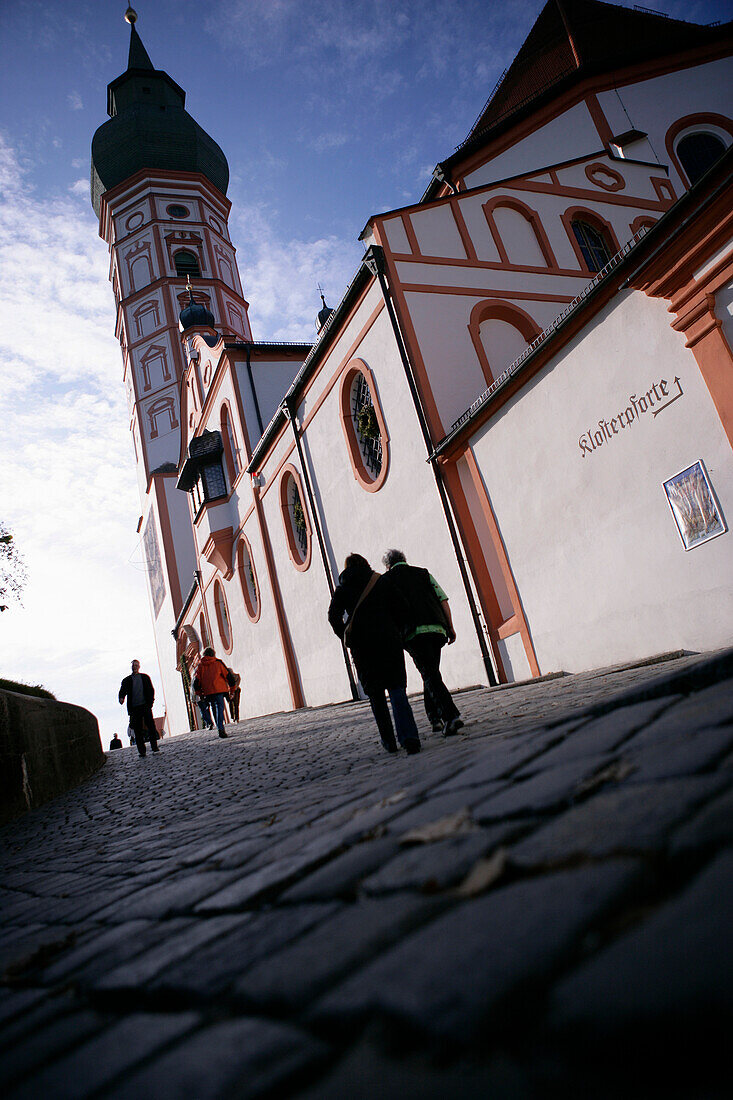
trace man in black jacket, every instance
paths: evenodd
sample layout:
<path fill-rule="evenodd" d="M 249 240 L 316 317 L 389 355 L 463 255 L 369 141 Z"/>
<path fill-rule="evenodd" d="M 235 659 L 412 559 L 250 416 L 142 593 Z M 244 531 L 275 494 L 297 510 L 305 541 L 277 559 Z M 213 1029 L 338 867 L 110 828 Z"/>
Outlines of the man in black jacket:
<path fill-rule="evenodd" d="M 393 594 L 395 615 L 401 620 L 404 647 L 412 658 L 423 680 L 425 710 L 434 730 L 441 730 L 444 736 L 455 735 L 463 725 L 459 712 L 439 672 L 442 645 L 454 643 L 456 637 L 447 596 L 427 569 L 407 565 L 404 553 L 393 549 L 384 554 L 383 563 L 389 570 L 385 578 Z"/>
<path fill-rule="evenodd" d="M 134 732 L 136 743 L 140 757 L 146 757 L 145 728 L 147 726 L 152 752 L 158 752 L 158 734 L 152 712 L 155 694 L 151 679 L 148 675 L 140 672 L 140 662 L 134 659 L 131 664 L 132 673 L 122 680 L 119 692 L 119 701 L 121 705 L 127 697 L 127 708 L 130 725 Z"/>

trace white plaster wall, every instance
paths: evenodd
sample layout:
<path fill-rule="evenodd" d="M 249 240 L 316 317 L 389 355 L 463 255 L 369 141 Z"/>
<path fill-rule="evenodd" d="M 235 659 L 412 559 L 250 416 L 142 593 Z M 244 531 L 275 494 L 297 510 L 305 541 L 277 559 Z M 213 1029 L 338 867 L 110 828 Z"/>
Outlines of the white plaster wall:
<path fill-rule="evenodd" d="M 244 532 L 250 545 L 253 564 L 257 579 L 260 603 L 260 615 L 257 622 L 252 622 L 246 611 L 238 572 L 236 568 L 230 581 L 223 581 L 229 610 L 234 642 L 232 654 L 224 658 L 227 664 L 242 675 L 242 694 L 240 702 L 240 717 L 244 718 L 280 710 L 290 709 L 291 703 L 284 658 L 276 621 L 275 606 L 258 523 L 255 515 L 251 514 L 244 526 Z M 238 540 L 233 547 L 233 562 L 236 566 Z"/>
<path fill-rule="evenodd" d="M 435 294 L 412 292 L 406 294 L 407 303 L 443 426 L 446 432 L 487 386 L 468 328 L 471 311 L 474 305 L 491 297 L 491 292 L 480 295 Z M 519 305 L 533 318 L 541 329 L 550 323 L 564 307 L 563 303 L 550 302 L 520 301 Z"/>
<path fill-rule="evenodd" d="M 655 152 L 661 163 L 668 164 L 665 138 L 670 126 L 681 117 L 702 112 L 715 112 L 731 118 L 731 88 L 733 84 L 733 58 L 727 58 L 636 83 L 599 94 L 599 101 L 615 133 L 620 133 L 633 127 L 647 133 Z M 670 176 L 678 194 L 687 187 L 670 163 Z"/>
<path fill-rule="evenodd" d="M 529 135 L 485 164 L 465 176 L 466 187 L 471 188 L 521 174 L 540 171 L 542 168 L 576 156 L 586 155 L 602 149 L 602 144 L 585 104 L 580 103 Z"/>
<path fill-rule="evenodd" d="M 176 563 L 182 599 L 184 600 L 192 584 L 194 571 L 197 567 L 195 547 L 188 494 L 176 488 L 177 476 L 162 478 L 176 557 Z M 161 544 L 161 552 L 166 552 Z"/>
<path fill-rule="evenodd" d="M 330 355 L 298 413 L 304 419 L 304 408 L 312 410 L 335 376 L 336 380 L 306 430 L 303 444 L 324 526 L 324 535 L 329 559 L 336 573 L 342 568 L 345 556 L 351 551 L 362 552 L 381 571 L 381 556 L 389 546 L 400 545 L 410 559 L 431 569 L 450 596 L 459 639 L 444 657 L 446 682 L 453 688 L 483 682 L 485 677 L 466 600 L 429 466 L 425 463 L 423 443 L 386 312 L 382 311 L 353 355 L 364 359 L 376 377 L 375 389 L 383 409 L 390 440 L 390 470 L 382 487 L 376 494 L 365 491 L 353 475 L 341 424 L 338 383 L 340 372 L 350 360 L 342 352 L 352 344 L 348 331 L 338 353 Z M 274 470 L 284 457 L 299 469 L 297 457 L 292 452 L 292 433 L 288 433 L 274 450 L 265 471 L 269 488 L 265 496 L 266 513 L 289 626 L 296 651 L 306 700 L 309 706 L 351 697 L 339 644 L 326 620 L 329 595 L 318 547 L 313 543 L 311 563 L 306 574 L 295 570 L 288 555 Z M 348 328 L 358 333 L 380 297 L 372 291 Z M 409 681 L 410 690 L 419 690 L 419 679 L 412 669 Z"/>
<path fill-rule="evenodd" d="M 401 216 L 386 219 L 383 223 L 388 245 L 392 252 L 399 253 L 409 253 L 412 251 L 407 236 Z"/>
<path fill-rule="evenodd" d="M 523 271 L 474 268 L 467 266 L 455 267 L 446 265 L 424 264 L 417 262 L 400 261 L 395 265 L 401 282 L 412 285 L 461 287 L 469 291 L 486 286 L 485 296 L 490 296 L 492 291 L 515 291 L 521 294 L 531 293 L 575 296 L 588 280 L 587 276 L 559 275 L 548 273 L 528 273 Z"/>
<path fill-rule="evenodd" d="M 483 191 L 477 195 L 460 196 L 459 203 L 461 212 L 478 257 L 481 261 L 500 262 L 500 258 L 496 244 L 490 232 L 483 209 L 483 205 L 491 195 Z"/>
<path fill-rule="evenodd" d="M 252 374 L 264 426 L 266 427 L 300 369 L 302 362 L 291 359 L 280 362 L 252 362 Z M 244 374 L 246 377 L 246 364 L 244 364 Z"/>
<path fill-rule="evenodd" d="M 417 239 L 421 254 L 428 256 L 436 256 L 465 259 L 466 253 L 449 203 L 415 212 L 410 215 L 411 223 Z"/>
<path fill-rule="evenodd" d="M 547 266 L 547 262 L 542 252 L 533 226 L 524 216 L 516 210 L 508 207 L 498 207 L 493 211 L 493 216 L 496 227 L 505 249 L 510 263 L 541 267 Z"/>
<path fill-rule="evenodd" d="M 316 472 L 326 523 L 327 544 L 339 571 L 348 552 L 361 552 L 376 569 L 382 572 L 381 557 L 392 545 L 402 549 L 410 562 L 429 568 L 449 595 L 459 640 L 444 652 L 443 664 L 446 681 L 451 687 L 466 686 L 485 681 L 485 675 L 459 573 L 430 468 L 427 464 L 419 426 L 388 320 L 384 311 L 361 343 L 357 353 L 373 372 L 377 397 L 381 403 L 390 440 L 389 471 L 381 489 L 374 493 L 366 492 L 352 473 L 340 420 L 338 386 L 333 389 L 309 427 L 306 440 Z M 409 690 L 419 691 L 421 684 L 408 658 Z M 328 646 L 333 647 L 335 639 L 329 629 Z"/>
<path fill-rule="evenodd" d="M 729 533 L 684 552 L 661 482 L 702 458 L 728 522 L 733 518 L 733 455 L 694 360 L 681 337 L 670 328 L 665 303 L 630 291 L 620 296 L 473 439 L 473 447 L 487 485 L 535 643 L 541 672 L 590 668 L 679 648 L 703 650 L 730 643 L 733 620 L 733 536 Z M 609 419 L 662 377 L 671 383 L 679 375 L 685 395 L 653 418 L 650 411 L 590 456 L 582 457 L 577 439 L 601 418 Z"/>

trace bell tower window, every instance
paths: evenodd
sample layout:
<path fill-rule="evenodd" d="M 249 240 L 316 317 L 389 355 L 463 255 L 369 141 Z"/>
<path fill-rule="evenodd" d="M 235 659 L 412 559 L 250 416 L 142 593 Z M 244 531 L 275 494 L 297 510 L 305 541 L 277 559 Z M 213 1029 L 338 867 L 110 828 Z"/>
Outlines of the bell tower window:
<path fill-rule="evenodd" d="M 193 253 L 187 250 L 182 250 L 175 253 L 174 260 L 177 275 L 184 278 L 191 277 L 201 277 L 201 272 L 198 257 Z"/>

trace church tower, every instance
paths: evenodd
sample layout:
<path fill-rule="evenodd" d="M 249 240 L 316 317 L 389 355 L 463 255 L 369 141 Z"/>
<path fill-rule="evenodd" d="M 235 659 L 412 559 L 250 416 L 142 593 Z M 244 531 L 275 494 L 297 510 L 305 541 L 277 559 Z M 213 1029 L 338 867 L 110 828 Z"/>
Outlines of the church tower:
<path fill-rule="evenodd" d="M 166 72 L 155 70 L 136 29 L 136 13 L 129 7 L 125 17 L 131 27 L 128 69 L 108 86 L 108 121 L 99 127 L 92 140 L 91 201 L 99 220 L 99 233 L 110 249 L 110 276 L 116 303 L 116 334 L 120 342 L 142 509 L 140 528 L 145 552 L 159 661 L 162 666 L 176 663 L 171 633 L 194 578 L 196 559 L 187 496 L 176 490 L 176 471 L 181 459 L 180 383 L 186 364 L 179 329 L 179 312 L 190 301 L 186 285 L 189 279 L 195 301 L 210 310 L 218 333 L 251 342 L 252 336 L 227 222 L 230 204 L 226 198 L 229 170 L 223 151 L 185 110 L 185 92 Z M 178 699 L 165 699 L 170 730 L 187 726 L 183 692 Z"/>

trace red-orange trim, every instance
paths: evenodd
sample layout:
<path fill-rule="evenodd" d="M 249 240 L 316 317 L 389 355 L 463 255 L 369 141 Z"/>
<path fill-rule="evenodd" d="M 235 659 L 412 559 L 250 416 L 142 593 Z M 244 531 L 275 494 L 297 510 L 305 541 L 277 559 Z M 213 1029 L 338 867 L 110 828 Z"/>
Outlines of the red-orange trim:
<path fill-rule="evenodd" d="M 468 326 L 469 332 L 487 384 L 491 385 L 495 378 L 480 336 L 480 326 L 485 320 L 494 319 L 503 321 L 511 325 L 519 331 L 529 345 L 538 336 L 542 330 L 532 317 L 519 307 L 501 300 L 486 300 L 475 305 L 472 310 Z"/>
<path fill-rule="evenodd" d="M 591 92 L 585 96 L 585 103 L 598 134 L 604 145 L 608 146 L 612 140 L 613 136 L 613 132 L 604 113 L 596 94 Z"/>
<path fill-rule="evenodd" d="M 460 203 L 455 195 L 451 195 L 449 201 L 451 210 L 466 253 L 467 261 L 479 262 L 475 248 L 460 207 Z"/>
<path fill-rule="evenodd" d="M 309 568 L 312 554 L 312 532 L 305 495 L 300 474 L 291 463 L 287 463 L 282 469 L 279 482 L 279 493 L 283 524 L 289 556 L 294 567 L 299 571 L 304 572 Z M 297 488 L 303 512 L 307 537 L 306 555 L 302 555 L 295 532 L 288 499 L 288 486 L 290 477 L 294 480 Z"/>
<path fill-rule="evenodd" d="M 585 167 L 584 172 L 590 182 L 608 192 L 616 192 L 624 189 L 627 183 L 621 173 L 607 165 L 599 162 L 595 162 Z"/>
<path fill-rule="evenodd" d="M 408 214 L 402 214 L 401 219 L 410 247 L 415 255 L 421 255 L 421 250 L 415 232 Z"/>
<path fill-rule="evenodd" d="M 645 227 L 649 228 L 655 224 L 656 220 L 645 215 L 641 215 L 636 218 L 630 223 L 629 227 L 632 234 L 633 235 L 637 234 L 641 229 Z"/>
<path fill-rule="evenodd" d="M 354 476 L 361 486 L 368 492 L 377 492 L 382 486 L 388 473 L 390 452 L 389 438 L 373 373 L 363 359 L 354 359 L 347 367 L 342 375 L 340 386 L 340 410 L 342 426 L 347 446 L 347 451 Z M 381 436 L 383 461 L 379 475 L 375 479 L 371 476 L 365 465 L 354 426 L 350 400 L 352 386 L 355 377 L 359 373 L 363 374 L 368 384 Z"/>
<path fill-rule="evenodd" d="M 508 590 L 515 610 L 515 615 L 529 665 L 533 676 L 539 677 L 540 670 L 526 617 L 505 546 L 480 472 L 473 451 L 469 445 L 464 454 L 470 475 L 474 483 L 476 491 Z"/>

